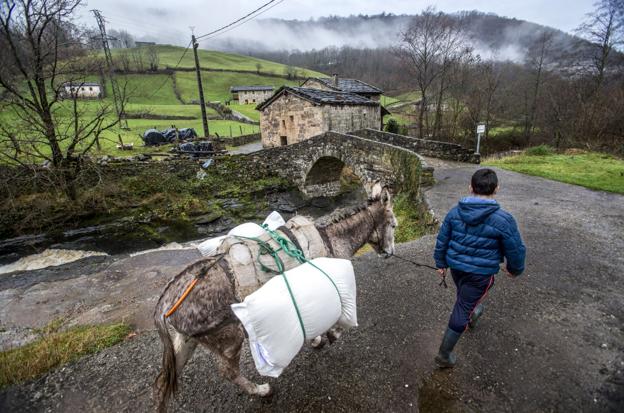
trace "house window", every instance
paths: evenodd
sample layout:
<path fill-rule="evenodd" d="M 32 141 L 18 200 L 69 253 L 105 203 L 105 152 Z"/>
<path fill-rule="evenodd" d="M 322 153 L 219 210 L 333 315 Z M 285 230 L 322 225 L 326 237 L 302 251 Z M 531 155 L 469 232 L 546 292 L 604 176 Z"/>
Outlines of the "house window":
<path fill-rule="evenodd" d="M 293 123 L 294 121 L 294 116 L 292 115 L 290 115 L 290 122 Z"/>
<path fill-rule="evenodd" d="M 245 99 L 245 104 L 248 104 L 249 103 L 248 99 Z"/>
<path fill-rule="evenodd" d="M 256 103 L 256 99 L 254 99 L 253 98 L 252 103 Z"/>
<path fill-rule="evenodd" d="M 286 127 L 286 123 L 285 120 L 282 120 L 282 127 L 286 128 L 284 127 Z"/>
<path fill-rule="evenodd" d="M 89 91 L 92 91 L 94 89 L 91 87 L 89 87 Z"/>
<path fill-rule="evenodd" d="M 280 142 L 281 146 L 286 146 L 288 144 L 287 140 L 287 136 L 280 136 Z"/>

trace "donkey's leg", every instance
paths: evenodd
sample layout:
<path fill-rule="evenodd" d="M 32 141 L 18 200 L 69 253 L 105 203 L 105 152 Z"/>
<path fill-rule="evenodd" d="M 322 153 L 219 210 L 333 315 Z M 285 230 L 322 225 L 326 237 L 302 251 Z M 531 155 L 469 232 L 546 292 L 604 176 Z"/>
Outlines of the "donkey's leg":
<path fill-rule="evenodd" d="M 217 357 L 220 371 L 225 378 L 241 387 L 244 391 L 251 395 L 257 395 L 263 397 L 271 394 L 271 389 L 268 383 L 259 385 L 252 382 L 240 374 L 240 355 L 245 336 L 241 323 L 232 323 L 222 328 L 214 334 L 203 336 L 199 338 L 200 342 L 210 349 Z"/>
<path fill-rule="evenodd" d="M 181 377 L 182 372 L 187 362 L 191 357 L 197 345 L 197 340 L 191 337 L 187 336 L 175 331 L 172 335 L 175 355 L 176 367 L 176 371 L 177 377 Z"/>

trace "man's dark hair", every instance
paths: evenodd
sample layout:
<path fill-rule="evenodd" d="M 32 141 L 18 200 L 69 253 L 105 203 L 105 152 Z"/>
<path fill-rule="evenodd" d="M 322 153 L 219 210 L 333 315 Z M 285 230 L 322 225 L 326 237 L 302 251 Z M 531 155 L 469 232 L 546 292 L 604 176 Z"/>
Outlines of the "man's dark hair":
<path fill-rule="evenodd" d="M 492 195 L 498 185 L 498 179 L 495 171 L 489 168 L 485 168 L 476 171 L 473 175 L 471 179 L 471 185 L 474 193 L 478 195 Z"/>

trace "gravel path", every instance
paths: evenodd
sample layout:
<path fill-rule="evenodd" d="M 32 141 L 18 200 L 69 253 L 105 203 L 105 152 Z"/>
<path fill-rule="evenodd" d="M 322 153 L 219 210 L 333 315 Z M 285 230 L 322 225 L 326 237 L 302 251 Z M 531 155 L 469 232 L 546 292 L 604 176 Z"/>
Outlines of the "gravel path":
<path fill-rule="evenodd" d="M 434 368 L 433 360 L 453 302 L 454 288 L 442 289 L 431 270 L 421 269 L 393 258 L 384 260 L 370 254 L 353 260 L 358 279 L 359 327 L 345 334 L 337 343 L 317 351 L 306 347 L 279 379 L 269 380 L 278 392 L 269 400 L 258 400 L 239 393 L 237 388 L 219 378 L 210 355 L 199 349 L 183 374 L 180 393 L 171 405 L 172 411 L 260 411 L 291 412 L 345 411 L 497 412 L 574 411 L 624 411 L 624 277 L 621 270 L 624 259 L 624 197 L 501 170 L 500 203 L 516 216 L 528 249 L 527 274 L 517 281 L 500 276 L 487 301 L 487 310 L 477 330 L 466 333 L 458 345 L 459 366 L 449 372 Z M 151 408 L 150 387 L 159 363 L 160 344 L 154 332 L 146 332 L 122 344 L 53 372 L 36 381 L 4 390 L 0 395 L 0 411 L 26 412 L 49 411 L 146 411 Z M 434 212 L 441 218 L 465 191 L 474 166 L 437 163 L 435 176 L 438 182 L 426 195 Z M 431 252 L 436 238 L 430 236 L 398 246 L 398 254 L 431 264 Z M 246 352 L 242 369 L 256 380 L 261 380 L 254 371 L 250 356 Z"/>

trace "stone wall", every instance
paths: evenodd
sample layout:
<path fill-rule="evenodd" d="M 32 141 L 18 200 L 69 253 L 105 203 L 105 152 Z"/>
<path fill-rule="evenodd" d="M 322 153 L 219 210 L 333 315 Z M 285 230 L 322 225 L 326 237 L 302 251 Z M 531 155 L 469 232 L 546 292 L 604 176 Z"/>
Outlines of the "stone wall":
<path fill-rule="evenodd" d="M 381 124 L 381 114 L 379 106 L 371 106 L 361 105 L 363 106 L 351 105 L 338 106 L 330 105 L 325 105 L 323 108 L 325 123 L 327 126 L 327 131 L 331 131 L 339 133 L 347 133 L 354 130 L 370 128 L 371 129 L 379 129 Z"/>
<path fill-rule="evenodd" d="M 260 125 L 263 146 L 266 148 L 280 146 L 284 143 L 281 137 L 286 137 L 286 144 L 291 144 L 300 142 L 313 136 L 321 134 L 327 130 L 321 107 L 300 98 L 289 93 L 285 93 L 274 101 L 261 112 Z"/>
<path fill-rule="evenodd" d="M 422 155 L 437 158 L 455 161 L 480 164 L 480 156 L 476 154 L 471 150 L 465 148 L 460 145 L 452 143 L 422 139 L 371 129 L 364 129 L 349 133 L 350 134 L 381 142 L 390 144 L 409 149 Z"/>
<path fill-rule="evenodd" d="M 269 98 L 273 95 L 273 91 L 241 91 L 237 92 L 238 96 L 238 100 L 239 104 L 259 104 L 263 102 Z"/>
<path fill-rule="evenodd" d="M 303 83 L 301 87 L 329 91 L 334 91 L 336 90 L 329 87 L 324 83 L 319 81 L 319 80 L 312 78 Z"/>
<path fill-rule="evenodd" d="M 245 145 L 254 142 L 260 141 L 261 137 L 260 133 L 253 133 L 255 134 L 250 134 L 227 138 L 212 138 L 213 141 L 221 145 L 226 145 L 235 147 Z"/>

